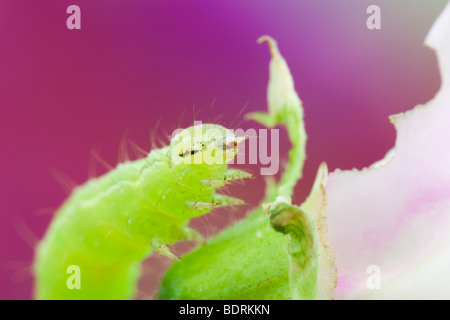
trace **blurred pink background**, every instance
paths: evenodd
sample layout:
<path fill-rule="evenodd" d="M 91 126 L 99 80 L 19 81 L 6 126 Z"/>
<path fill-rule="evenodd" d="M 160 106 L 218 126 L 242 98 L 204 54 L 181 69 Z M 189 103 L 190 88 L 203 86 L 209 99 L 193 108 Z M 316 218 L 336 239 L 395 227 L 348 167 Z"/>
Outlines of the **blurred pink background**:
<path fill-rule="evenodd" d="M 256 39 L 265 33 L 275 38 L 292 71 L 297 89 L 304 105 L 308 141 L 305 177 L 298 187 L 295 202 L 300 203 L 308 192 L 318 164 L 325 160 L 331 170 L 362 168 L 381 158 L 394 145 L 395 131 L 388 119 L 389 115 L 405 111 L 432 98 L 439 88 L 440 81 L 434 53 L 422 44 L 427 32 L 447 1 L 401 0 L 394 1 L 330 0 L 265 1 L 255 0 L 149 1 L 145 0 L 123 1 L 1 0 L 0 8 L 0 299 L 28 299 L 32 297 L 32 277 L 30 273 L 34 243 L 44 234 L 53 212 L 67 196 L 55 176 L 67 176 L 78 184 L 85 182 L 88 176 L 105 172 L 104 168 L 93 160 L 92 150 L 113 166 L 117 163 L 120 142 L 126 135 L 144 150 L 150 147 L 150 134 L 160 119 L 156 137 L 160 139 L 177 127 L 184 109 L 183 126 L 191 124 L 193 104 L 199 113 L 195 118 L 205 122 L 221 115 L 219 122 L 224 125 L 239 124 L 238 114 L 246 104 L 246 111 L 266 110 L 266 91 L 269 56 L 266 46 L 256 46 Z M 230 212 L 222 210 L 194 222 L 207 236 L 244 215 L 245 210 Z M 230 191 L 255 206 L 263 193 L 260 177 Z M 368 30 L 366 9 L 371 3 L 381 6 L 381 30 Z M 81 7 L 81 30 L 68 30 L 66 9 L 71 3 Z M 157 262 L 151 267 L 142 290 L 153 290 L 166 263 Z M 289 144 L 284 133 L 281 147 L 282 159 L 286 161 Z M 253 123 L 243 122 L 241 128 L 261 128 Z M 258 170 L 249 165 L 243 168 L 257 174 Z"/>

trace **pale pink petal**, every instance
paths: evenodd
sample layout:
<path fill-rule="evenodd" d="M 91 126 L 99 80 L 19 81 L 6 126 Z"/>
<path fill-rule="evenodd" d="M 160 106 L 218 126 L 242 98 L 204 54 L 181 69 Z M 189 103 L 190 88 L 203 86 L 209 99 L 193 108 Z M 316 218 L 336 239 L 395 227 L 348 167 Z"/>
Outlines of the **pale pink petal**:
<path fill-rule="evenodd" d="M 426 44 L 437 51 L 442 79 L 441 89 L 434 99 L 423 106 L 418 106 L 411 111 L 391 118 L 397 130 L 396 146 L 385 159 L 362 171 L 336 171 L 330 175 L 327 186 L 327 212 L 329 232 L 335 255 L 338 272 L 338 284 L 334 294 L 336 299 L 353 299 L 358 298 L 381 299 L 404 298 L 420 299 L 435 298 L 450 299 L 450 3 L 435 24 L 427 37 Z M 367 281 L 371 275 L 366 272 L 371 265 L 379 266 L 381 273 L 381 285 L 379 289 L 368 288 Z"/>

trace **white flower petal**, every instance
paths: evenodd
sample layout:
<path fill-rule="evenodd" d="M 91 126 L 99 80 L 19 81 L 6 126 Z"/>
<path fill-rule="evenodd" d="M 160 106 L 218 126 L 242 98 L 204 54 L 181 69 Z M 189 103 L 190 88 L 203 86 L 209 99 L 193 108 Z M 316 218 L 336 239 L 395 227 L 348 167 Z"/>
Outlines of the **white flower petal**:
<path fill-rule="evenodd" d="M 330 175 L 327 186 L 327 212 L 329 232 L 335 255 L 338 272 L 338 284 L 335 290 L 335 299 L 369 298 L 374 299 L 441 299 L 450 299 L 450 3 L 438 19 L 427 37 L 426 44 L 436 50 L 441 71 L 442 85 L 436 97 L 425 105 L 416 107 L 411 111 L 390 118 L 397 130 L 396 146 L 385 159 L 362 171 L 336 171 Z M 379 289 L 368 288 L 367 281 L 371 275 L 366 272 L 371 265 L 379 266 L 381 273 L 381 285 Z"/>

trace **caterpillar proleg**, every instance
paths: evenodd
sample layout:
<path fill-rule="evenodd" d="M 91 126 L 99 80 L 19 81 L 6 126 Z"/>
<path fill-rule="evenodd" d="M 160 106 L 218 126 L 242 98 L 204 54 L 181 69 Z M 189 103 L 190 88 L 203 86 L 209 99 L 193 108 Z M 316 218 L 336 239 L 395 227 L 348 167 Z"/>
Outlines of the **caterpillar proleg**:
<path fill-rule="evenodd" d="M 247 172 L 228 168 L 226 163 L 236 157 L 239 142 L 246 138 L 236 136 L 229 130 L 219 125 L 203 124 L 184 129 L 173 137 L 169 146 L 154 150 L 143 159 L 121 163 L 117 167 L 101 177 L 91 180 L 76 189 L 57 212 L 37 250 L 34 263 L 35 281 L 35 298 L 40 299 L 128 299 L 133 298 L 140 273 L 140 263 L 154 250 L 176 260 L 166 245 L 182 240 L 196 240 L 200 237 L 195 231 L 187 227 L 190 219 L 208 212 L 215 207 L 243 204 L 241 200 L 216 193 L 217 189 L 232 181 L 251 177 Z M 78 287 L 69 285 L 69 270 L 79 271 Z"/>

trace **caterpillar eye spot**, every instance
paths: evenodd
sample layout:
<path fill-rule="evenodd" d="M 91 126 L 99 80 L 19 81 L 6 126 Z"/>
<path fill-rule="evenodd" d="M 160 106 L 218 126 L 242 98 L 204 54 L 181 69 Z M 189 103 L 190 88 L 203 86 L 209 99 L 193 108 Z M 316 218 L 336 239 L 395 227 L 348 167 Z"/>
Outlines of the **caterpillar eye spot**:
<path fill-rule="evenodd" d="M 185 157 L 190 154 L 191 155 L 193 155 L 199 152 L 201 150 L 195 149 L 191 149 L 193 150 L 187 150 L 182 153 L 179 153 L 180 158 L 181 157 Z"/>

